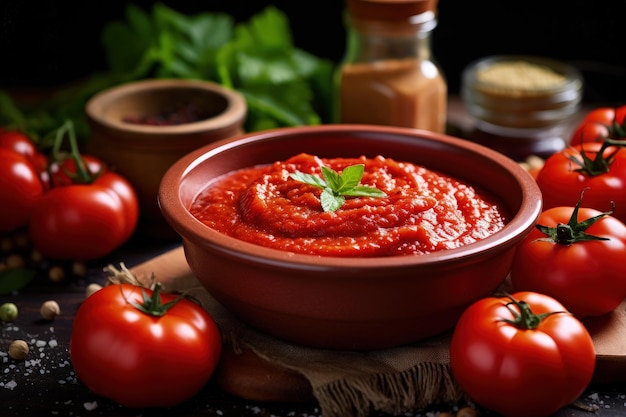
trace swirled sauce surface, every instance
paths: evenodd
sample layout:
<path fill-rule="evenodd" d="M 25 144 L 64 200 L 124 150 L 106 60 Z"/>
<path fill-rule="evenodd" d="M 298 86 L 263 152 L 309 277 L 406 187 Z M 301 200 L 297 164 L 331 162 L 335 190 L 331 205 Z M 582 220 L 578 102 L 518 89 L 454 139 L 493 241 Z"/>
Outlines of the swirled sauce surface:
<path fill-rule="evenodd" d="M 237 170 L 210 181 L 190 206 L 191 214 L 211 228 L 238 239 L 263 246 L 297 253 L 341 257 L 379 257 L 424 254 L 458 247 L 478 241 L 500 230 L 507 222 L 494 198 L 481 193 L 474 187 L 420 166 L 383 157 L 337 158 L 325 159 L 307 154 L 301 154 L 284 161 Z M 297 171 L 321 176 L 321 165 L 327 166 L 340 173 L 346 166 L 364 163 L 365 171 L 360 184 L 380 189 L 386 193 L 386 197 L 348 197 L 343 205 L 334 212 L 323 212 L 320 200 L 321 189 L 292 179 L 290 175 Z"/>

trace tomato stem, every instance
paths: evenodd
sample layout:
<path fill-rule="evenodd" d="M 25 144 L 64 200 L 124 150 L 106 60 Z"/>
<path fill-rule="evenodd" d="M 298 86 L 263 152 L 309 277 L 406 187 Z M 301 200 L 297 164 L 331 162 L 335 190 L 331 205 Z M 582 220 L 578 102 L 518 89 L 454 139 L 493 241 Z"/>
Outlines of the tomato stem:
<path fill-rule="evenodd" d="M 574 170 L 590 176 L 597 176 L 609 172 L 611 163 L 612 163 L 615 155 L 622 147 L 626 146 L 626 141 L 609 138 L 605 138 L 602 143 L 601 148 L 596 153 L 593 159 L 588 156 L 582 143 L 579 150 L 580 155 L 580 159 L 573 155 L 569 155 L 568 158 L 580 168 Z M 610 147 L 614 147 L 615 149 L 605 156 L 604 153 Z"/>
<path fill-rule="evenodd" d="M 562 313 L 564 312 L 561 311 L 538 314 L 533 313 L 529 304 L 525 301 L 521 300 L 517 300 L 507 293 L 506 295 L 511 301 L 504 306 L 510 311 L 513 316 L 513 320 L 507 319 L 501 319 L 501 321 L 510 324 L 519 329 L 524 330 L 534 330 L 541 324 L 544 319 L 552 315 Z M 516 306 L 518 311 L 517 310 L 510 306 Z"/>
<path fill-rule="evenodd" d="M 88 184 L 92 183 L 97 179 L 101 172 L 94 173 L 90 172 L 87 164 L 83 158 L 80 152 L 77 141 L 73 122 L 70 120 L 66 120 L 64 124 L 59 128 L 57 129 L 54 143 L 52 151 L 52 156 L 55 161 L 61 161 L 70 158 L 74 160 L 76 168 L 76 173 L 72 173 L 66 170 L 66 175 L 73 179 L 73 182 L 83 184 Z M 70 146 L 69 157 L 61 152 L 61 147 L 66 136 L 68 137 Z"/>
<path fill-rule="evenodd" d="M 587 219 L 581 222 L 578 221 L 578 214 L 585 189 L 581 191 L 580 197 L 573 211 L 567 224 L 560 223 L 555 227 L 551 227 L 543 225 L 536 225 L 536 228 L 548 237 L 536 240 L 541 241 L 549 241 L 564 245 L 568 245 L 579 242 L 595 240 L 610 240 L 609 238 L 596 236 L 586 233 L 586 230 L 592 225 L 602 218 L 612 215 L 614 211 L 614 202 L 611 202 L 612 209 L 609 211 Z"/>
<path fill-rule="evenodd" d="M 166 303 L 161 302 L 161 293 L 162 283 L 156 282 L 151 296 L 149 296 L 143 287 L 140 287 L 143 299 L 141 303 L 128 301 L 133 306 L 144 313 L 150 315 L 157 317 L 160 317 L 166 314 L 182 297 L 182 295 L 171 301 Z"/>

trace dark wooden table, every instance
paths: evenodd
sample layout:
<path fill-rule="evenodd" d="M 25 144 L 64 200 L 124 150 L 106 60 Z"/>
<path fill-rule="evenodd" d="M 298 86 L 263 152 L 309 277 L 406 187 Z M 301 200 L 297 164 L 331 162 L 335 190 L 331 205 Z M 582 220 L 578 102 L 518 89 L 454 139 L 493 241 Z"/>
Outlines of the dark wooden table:
<path fill-rule="evenodd" d="M 0 375 L 0 417 L 89 416 L 271 416 L 310 417 L 322 415 L 316 403 L 258 403 L 234 397 L 222 391 L 212 381 L 193 399 L 177 407 L 161 409 L 128 409 L 90 392 L 74 374 L 69 355 L 69 345 L 73 316 L 84 298 L 87 285 L 92 282 L 104 284 L 105 278 L 102 268 L 109 264 L 119 265 L 122 261 L 130 268 L 179 245 L 177 240 L 162 241 L 136 236 L 123 247 L 106 258 L 90 264 L 86 275 L 60 284 L 51 282 L 45 277 L 40 277 L 16 294 L 0 297 L 0 303 L 11 301 L 19 307 L 19 316 L 14 323 L 0 323 L 0 359 L 2 363 L 2 371 Z M 564 417 L 626 416 L 626 382 L 606 384 L 592 384 L 581 397 L 577 405 L 563 409 L 556 415 Z M 14 339 L 22 339 L 28 342 L 31 350 L 27 358 L 21 362 L 10 359 L 6 353 L 9 345 Z M 416 410 L 407 416 L 422 417 L 435 417 L 440 412 L 455 412 L 461 404 L 434 404 L 426 410 Z M 61 308 L 61 315 L 51 322 L 42 320 L 39 311 L 41 304 L 50 299 L 56 300 Z M 451 121 L 461 127 L 468 122 L 459 101 L 451 101 Z M 480 410 L 482 416 L 491 415 L 487 410 Z M 384 416 L 375 412 L 372 416 Z"/>
<path fill-rule="evenodd" d="M 277 416 L 306 417 L 321 416 L 320 411 L 316 404 L 283 403 L 279 404 L 253 402 L 234 397 L 221 391 L 211 382 L 193 399 L 179 406 L 165 409 L 127 409 L 92 393 L 79 381 L 73 371 L 69 355 L 69 345 L 73 316 L 85 296 L 85 288 L 90 282 L 104 283 L 105 277 L 101 269 L 110 263 L 117 264 L 124 262 L 131 267 L 178 245 L 178 241 L 157 241 L 136 237 L 125 246 L 107 258 L 89 265 L 89 272 L 85 277 L 61 284 L 53 284 L 44 277 L 39 278 L 16 294 L 0 297 L 0 302 L 12 301 L 19 307 L 19 317 L 14 323 L 2 323 L 0 330 L 0 357 L 2 361 L 2 372 L 0 376 L 0 413 L 1 417 L 86 416 Z M 560 412 L 558 416 L 587 417 L 598 415 L 605 417 L 626 415 L 626 383 L 590 386 L 580 399 L 580 407 L 568 407 Z M 6 354 L 10 341 L 20 338 L 28 342 L 31 349 L 25 361 L 13 361 Z M 56 300 L 61 306 L 61 315 L 51 322 L 42 320 L 39 311 L 41 304 L 50 299 Z M 460 405 L 450 404 L 436 404 L 426 410 L 416 410 L 411 416 L 436 416 L 438 411 L 452 412 Z M 481 415 L 490 415 L 482 410 Z"/>

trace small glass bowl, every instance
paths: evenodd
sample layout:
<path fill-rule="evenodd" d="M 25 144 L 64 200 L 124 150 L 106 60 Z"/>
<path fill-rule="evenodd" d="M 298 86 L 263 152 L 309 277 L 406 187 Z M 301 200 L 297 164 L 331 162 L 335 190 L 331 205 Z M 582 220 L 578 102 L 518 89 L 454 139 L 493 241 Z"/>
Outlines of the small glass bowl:
<path fill-rule="evenodd" d="M 567 141 L 563 136 L 563 130 L 567 122 L 579 109 L 583 91 L 583 78 L 579 71 L 570 65 L 544 57 L 516 55 L 502 55 L 483 58 L 468 65 L 462 74 L 461 87 L 461 96 L 469 114 L 474 118 L 475 123 L 474 130 L 470 133 L 469 138 L 502 152 L 516 159 L 521 159 L 531 155 L 546 156 L 562 149 L 566 146 Z"/>

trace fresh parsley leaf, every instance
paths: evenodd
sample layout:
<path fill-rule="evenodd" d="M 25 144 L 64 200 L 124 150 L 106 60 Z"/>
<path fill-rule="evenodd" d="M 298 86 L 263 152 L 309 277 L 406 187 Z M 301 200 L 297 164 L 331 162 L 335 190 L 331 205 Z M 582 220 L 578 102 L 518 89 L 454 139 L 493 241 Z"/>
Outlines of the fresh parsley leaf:
<path fill-rule="evenodd" d="M 312 174 L 308 174 L 297 171 L 289 175 L 294 180 L 323 189 L 320 198 L 322 209 L 326 212 L 333 212 L 340 208 L 345 202 L 345 196 L 356 197 L 366 197 L 381 198 L 387 196 L 384 192 L 374 187 L 364 186 L 358 186 L 364 174 L 364 164 L 357 164 L 346 167 L 341 174 L 330 168 L 325 166 L 321 167 L 322 174 L 323 178 Z"/>

